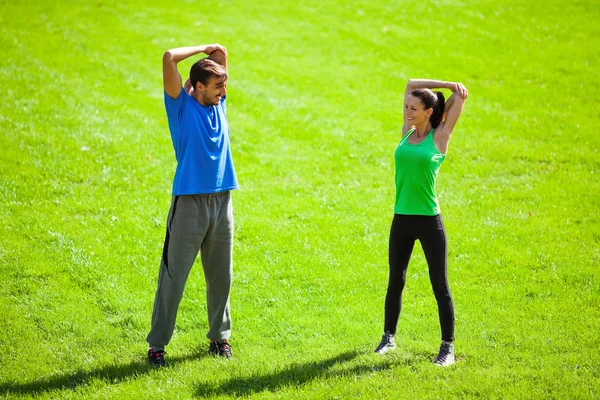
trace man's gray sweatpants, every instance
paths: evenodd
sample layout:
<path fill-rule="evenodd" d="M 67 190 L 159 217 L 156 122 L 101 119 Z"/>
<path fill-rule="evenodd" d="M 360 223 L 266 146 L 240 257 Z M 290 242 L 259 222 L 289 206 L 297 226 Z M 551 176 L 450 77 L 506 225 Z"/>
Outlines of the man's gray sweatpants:
<path fill-rule="evenodd" d="M 206 336 L 213 341 L 221 341 L 229 338 L 231 326 L 229 306 L 230 291 L 232 278 L 232 255 L 234 223 L 230 191 L 207 195 L 185 195 L 173 197 L 167 221 L 167 230 L 160 267 L 157 289 L 152 317 L 151 330 L 147 338 L 149 344 L 155 346 L 166 346 L 171 339 L 174 331 L 177 312 L 188 275 L 200 250 L 206 285 L 206 290 L 209 330 Z"/>

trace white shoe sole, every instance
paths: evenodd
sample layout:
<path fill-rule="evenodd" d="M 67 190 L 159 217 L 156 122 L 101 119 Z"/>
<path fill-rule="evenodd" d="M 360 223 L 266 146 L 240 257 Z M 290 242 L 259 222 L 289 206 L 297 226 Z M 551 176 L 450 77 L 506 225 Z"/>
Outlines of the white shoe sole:
<path fill-rule="evenodd" d="M 379 351 L 375 351 L 375 354 L 382 355 L 387 353 L 396 349 L 396 346 L 390 347 L 389 346 Z"/>
<path fill-rule="evenodd" d="M 455 359 L 453 358 L 450 360 L 446 360 L 445 362 L 441 363 L 434 361 L 434 364 L 437 366 L 442 367 L 446 367 L 455 364 Z"/>

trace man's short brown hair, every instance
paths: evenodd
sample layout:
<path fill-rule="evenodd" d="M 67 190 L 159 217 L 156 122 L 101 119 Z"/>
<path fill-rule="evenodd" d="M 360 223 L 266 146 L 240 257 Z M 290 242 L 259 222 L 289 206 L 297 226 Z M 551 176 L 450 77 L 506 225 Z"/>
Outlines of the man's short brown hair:
<path fill-rule="evenodd" d="M 204 58 L 199 60 L 193 64 L 190 70 L 190 82 L 195 90 L 198 81 L 204 85 L 207 84 L 210 78 L 215 77 L 220 78 L 227 77 L 227 71 L 225 67 L 219 64 L 213 60 L 209 58 Z"/>

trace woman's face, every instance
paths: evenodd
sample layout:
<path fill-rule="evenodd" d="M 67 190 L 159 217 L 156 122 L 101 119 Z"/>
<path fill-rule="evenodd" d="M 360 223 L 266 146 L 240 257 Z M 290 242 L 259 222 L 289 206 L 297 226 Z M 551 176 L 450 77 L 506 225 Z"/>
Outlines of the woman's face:
<path fill-rule="evenodd" d="M 428 121 L 433 111 L 433 108 L 426 109 L 420 98 L 413 96 L 408 96 L 405 106 L 404 113 L 405 123 L 411 126 L 418 125 L 425 123 Z"/>

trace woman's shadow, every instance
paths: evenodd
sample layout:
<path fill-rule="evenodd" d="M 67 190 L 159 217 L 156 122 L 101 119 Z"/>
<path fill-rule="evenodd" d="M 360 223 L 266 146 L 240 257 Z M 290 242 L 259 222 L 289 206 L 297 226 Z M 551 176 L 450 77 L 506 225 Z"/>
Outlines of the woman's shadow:
<path fill-rule="evenodd" d="M 350 351 L 322 361 L 288 365 L 282 371 L 257 376 L 232 378 L 218 385 L 208 381 L 199 384 L 195 394 L 201 398 L 221 395 L 239 397 L 244 397 L 258 392 L 267 391 L 273 392 L 283 387 L 290 386 L 300 386 L 308 383 L 318 378 L 331 378 L 337 376 L 354 376 L 388 369 L 393 366 L 393 359 L 389 359 L 382 363 L 378 362 L 367 365 L 360 365 L 350 368 L 343 368 L 331 370 L 332 367 L 352 360 L 364 352 Z"/>

